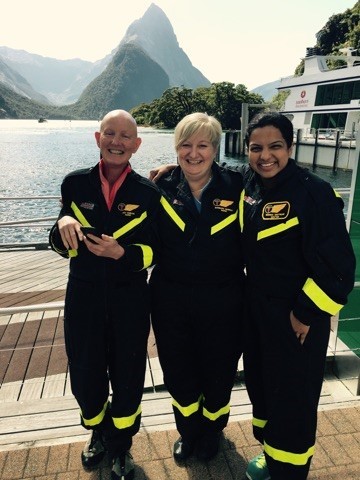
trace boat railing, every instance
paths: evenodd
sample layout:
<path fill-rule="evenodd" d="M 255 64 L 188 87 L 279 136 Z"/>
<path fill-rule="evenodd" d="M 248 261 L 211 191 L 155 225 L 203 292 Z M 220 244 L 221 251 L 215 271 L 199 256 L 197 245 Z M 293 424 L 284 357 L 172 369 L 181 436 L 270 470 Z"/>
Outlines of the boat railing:
<path fill-rule="evenodd" d="M 339 128 L 318 128 L 320 129 L 312 128 L 302 128 L 301 133 L 300 140 L 314 140 L 337 141 L 346 142 L 346 147 L 356 146 L 356 130 L 347 130 Z M 296 129 L 295 136 L 296 136 L 297 131 Z"/>
<path fill-rule="evenodd" d="M 26 249 L 33 248 L 38 250 L 50 248 L 48 238 L 48 234 L 50 229 L 53 225 L 57 218 L 57 216 L 48 216 L 44 217 L 26 218 L 10 220 L 0 222 L 0 249 Z M 13 234 L 16 231 L 20 232 L 18 236 L 25 237 L 26 235 L 26 229 L 40 230 L 38 238 L 31 240 L 24 240 L 22 237 L 19 242 L 11 241 L 6 241 L 6 233 L 2 233 L 9 229 L 13 233 L 12 237 L 17 236 Z M 0 201 L 18 201 L 29 200 L 33 201 L 37 200 L 46 201 L 55 201 L 60 202 L 60 198 L 57 196 L 32 196 L 4 197 L 0 197 Z M 350 188 L 336 188 L 336 189 L 344 199 L 346 206 L 350 195 Z"/>
<path fill-rule="evenodd" d="M 1 221 L 0 224 L 0 248 L 26 248 L 45 249 L 49 248 L 48 233 L 50 229 L 56 220 L 58 216 L 42 216 L 44 217 L 23 218 Z M 0 201 L 7 202 L 17 202 L 28 201 L 33 202 L 37 201 L 52 202 L 56 201 L 60 204 L 60 200 L 59 196 L 45 195 L 33 196 L 11 196 L 7 197 L 1 196 Z M 19 237 L 21 241 L 7 241 L 6 231 L 11 233 L 10 238 Z M 31 228 L 31 238 L 28 240 L 24 240 L 23 237 L 27 237 L 27 231 Z M 38 233 L 35 235 L 35 229 Z"/>

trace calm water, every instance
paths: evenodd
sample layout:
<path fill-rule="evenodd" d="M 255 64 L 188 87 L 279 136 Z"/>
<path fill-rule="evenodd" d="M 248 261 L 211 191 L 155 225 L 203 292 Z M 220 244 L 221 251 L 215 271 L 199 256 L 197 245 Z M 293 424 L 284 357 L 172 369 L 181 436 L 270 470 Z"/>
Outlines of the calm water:
<path fill-rule="evenodd" d="M 94 165 L 98 161 L 99 151 L 95 142 L 94 133 L 99 127 L 99 121 L 49 121 L 45 123 L 39 123 L 35 120 L 0 120 L 0 197 L 53 195 L 60 196 L 60 185 L 64 176 L 73 170 Z M 139 133 L 142 138 L 142 145 L 131 161 L 133 168 L 139 173 L 147 177 L 150 169 L 157 165 L 176 162 L 173 144 L 173 134 L 171 130 L 161 131 L 150 128 L 140 128 Z M 0 222 L 54 216 L 58 215 L 59 207 L 58 201 L 28 200 L 5 201 L 0 200 Z M 47 237 L 48 227 L 39 228 L 29 226 L 22 228 L 0 227 L 0 243 L 27 241 L 44 241 Z M 339 172 L 335 174 L 330 170 L 317 168 L 317 174 L 328 180 L 335 187 L 350 187 L 351 172 Z M 220 161 L 225 161 L 230 164 L 237 164 L 240 160 L 224 156 L 224 137 L 220 151 Z"/>

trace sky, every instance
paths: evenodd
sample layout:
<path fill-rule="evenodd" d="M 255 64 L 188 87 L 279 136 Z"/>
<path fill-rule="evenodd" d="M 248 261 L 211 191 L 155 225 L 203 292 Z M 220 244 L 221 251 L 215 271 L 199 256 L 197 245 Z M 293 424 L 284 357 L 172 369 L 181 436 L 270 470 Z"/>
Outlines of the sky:
<path fill-rule="evenodd" d="M 212 83 L 225 81 L 245 85 L 248 90 L 293 74 L 296 67 L 306 52 L 306 48 L 316 44 L 316 34 L 333 14 L 342 13 L 356 4 L 356 0 L 165 0 L 100 0 L 63 0 L 56 2 L 49 0 L 3 0 L 1 10 L 0 45 L 58 59 L 78 58 L 93 62 L 106 56 L 119 44 L 131 23 L 142 17 L 152 2 L 163 10 L 172 25 L 179 44 L 191 61 Z"/>

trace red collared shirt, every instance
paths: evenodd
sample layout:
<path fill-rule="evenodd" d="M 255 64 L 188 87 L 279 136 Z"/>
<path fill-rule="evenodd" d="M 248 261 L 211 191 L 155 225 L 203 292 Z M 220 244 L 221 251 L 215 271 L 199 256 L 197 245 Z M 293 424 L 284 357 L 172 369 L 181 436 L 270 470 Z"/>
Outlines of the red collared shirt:
<path fill-rule="evenodd" d="M 118 190 L 123 183 L 128 173 L 132 171 L 130 163 L 128 165 L 113 185 L 111 188 L 110 185 L 104 174 L 104 163 L 101 158 L 99 165 L 100 178 L 101 182 L 102 190 L 103 194 L 109 210 L 110 212 L 115 197 Z"/>

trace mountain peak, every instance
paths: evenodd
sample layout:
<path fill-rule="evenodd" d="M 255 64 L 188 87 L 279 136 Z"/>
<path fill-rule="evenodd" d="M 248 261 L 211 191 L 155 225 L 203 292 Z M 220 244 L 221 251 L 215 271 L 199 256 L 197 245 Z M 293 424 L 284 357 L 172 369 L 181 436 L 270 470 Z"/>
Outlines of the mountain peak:
<path fill-rule="evenodd" d="M 154 3 L 152 3 L 141 18 L 134 21 L 128 28 L 119 46 L 119 48 L 128 43 L 134 43 L 141 47 L 144 51 L 164 69 L 169 78 L 170 86 L 178 86 L 182 85 L 189 88 L 196 88 L 202 86 L 209 86 L 210 82 L 200 71 L 193 66 L 189 58 L 180 47 L 172 26 L 168 18 L 161 8 Z"/>

